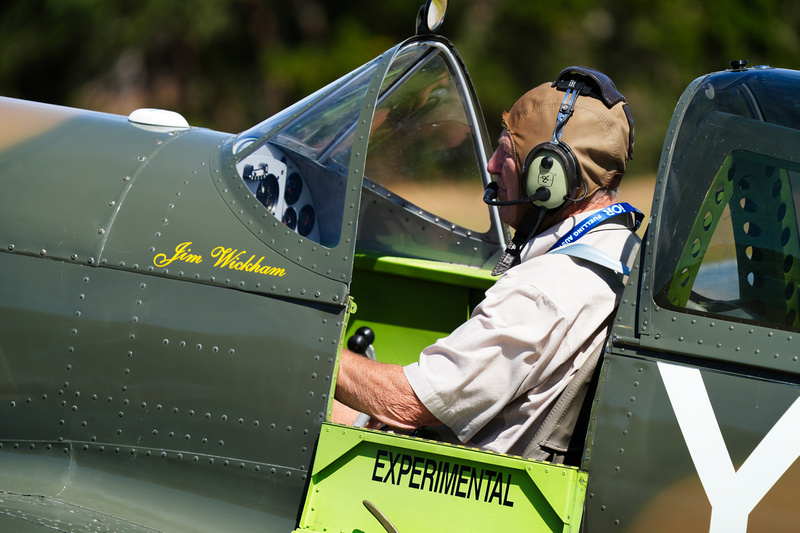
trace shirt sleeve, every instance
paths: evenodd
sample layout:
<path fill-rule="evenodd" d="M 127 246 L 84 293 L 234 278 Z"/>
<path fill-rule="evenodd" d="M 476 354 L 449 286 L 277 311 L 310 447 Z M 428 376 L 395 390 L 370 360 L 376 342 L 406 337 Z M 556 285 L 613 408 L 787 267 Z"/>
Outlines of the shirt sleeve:
<path fill-rule="evenodd" d="M 451 334 L 423 351 L 418 362 L 404 367 L 405 375 L 418 397 L 435 416 L 454 431 L 462 442 L 466 442 L 508 404 L 530 389 L 548 381 L 555 374 L 564 373 L 563 364 L 572 354 L 568 339 L 568 327 L 562 310 L 534 286 L 526 282 L 520 283 L 509 273 L 487 291 L 485 300 L 476 308 L 471 318 Z"/>

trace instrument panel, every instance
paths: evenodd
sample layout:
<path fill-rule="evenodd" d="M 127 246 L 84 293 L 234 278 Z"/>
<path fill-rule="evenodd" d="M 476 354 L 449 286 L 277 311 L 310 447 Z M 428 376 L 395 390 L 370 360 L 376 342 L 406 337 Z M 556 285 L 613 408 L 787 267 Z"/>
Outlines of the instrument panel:
<path fill-rule="evenodd" d="M 317 211 L 308 185 L 298 168 L 284 152 L 274 145 L 264 144 L 237 164 L 237 170 L 251 192 L 266 209 L 286 226 L 312 241 L 320 243 L 320 233 L 317 218 Z M 236 150 L 241 150 L 248 144 L 246 140 Z"/>

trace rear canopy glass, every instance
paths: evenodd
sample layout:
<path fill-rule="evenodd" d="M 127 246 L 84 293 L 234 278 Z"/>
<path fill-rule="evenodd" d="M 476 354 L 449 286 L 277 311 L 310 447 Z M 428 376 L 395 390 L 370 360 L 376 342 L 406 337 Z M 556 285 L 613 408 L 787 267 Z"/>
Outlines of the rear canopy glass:
<path fill-rule="evenodd" d="M 800 242 L 798 238 L 798 206 L 800 202 L 800 165 L 797 157 L 800 152 L 800 76 L 795 72 L 772 69 L 754 69 L 746 72 L 728 72 L 710 76 L 700 84 L 688 103 L 676 137 L 669 164 L 659 231 L 655 275 L 656 303 L 667 308 L 791 330 L 800 330 L 800 307 L 798 303 L 798 281 L 800 277 Z"/>

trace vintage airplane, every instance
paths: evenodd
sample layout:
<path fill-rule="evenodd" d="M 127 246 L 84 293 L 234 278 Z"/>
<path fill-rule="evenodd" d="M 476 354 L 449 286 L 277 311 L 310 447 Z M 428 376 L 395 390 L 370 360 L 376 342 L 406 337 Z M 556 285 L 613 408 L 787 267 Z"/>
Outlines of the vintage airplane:
<path fill-rule="evenodd" d="M 176 113 L 145 109 L 125 117 L 0 98 L 0 521 L 2 531 L 36 532 L 249 531 L 725 531 L 791 530 L 797 522 L 800 355 L 798 351 L 800 244 L 795 200 L 800 197 L 799 72 L 740 64 L 692 82 L 677 105 L 666 141 L 648 230 L 600 364 L 572 389 L 579 414 L 570 449 L 562 446 L 563 463 L 503 455 L 434 440 L 329 423 L 339 350 L 363 325 L 373 328 L 378 359 L 402 364 L 462 322 L 493 281 L 489 272 L 507 237 L 494 209 L 481 203 L 490 144 L 470 79 L 453 45 L 434 33 L 444 15 L 444 3 L 434 0 L 421 9 L 417 35 L 277 115 L 238 135 L 193 128 Z M 477 218 L 457 220 L 432 193 L 455 182 L 474 184 Z"/>

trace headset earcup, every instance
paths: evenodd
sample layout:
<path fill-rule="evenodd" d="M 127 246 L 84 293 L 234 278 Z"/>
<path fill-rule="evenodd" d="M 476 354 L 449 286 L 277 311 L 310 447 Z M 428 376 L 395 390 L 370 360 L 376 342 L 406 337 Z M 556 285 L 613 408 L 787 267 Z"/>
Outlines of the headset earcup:
<path fill-rule="evenodd" d="M 532 195 L 543 187 L 551 191 L 549 199 L 533 201 L 535 205 L 549 209 L 555 209 L 565 204 L 565 199 L 577 186 L 577 172 L 574 158 L 565 145 L 548 142 L 534 147 L 529 153 L 525 161 L 522 179 L 528 196 Z"/>

